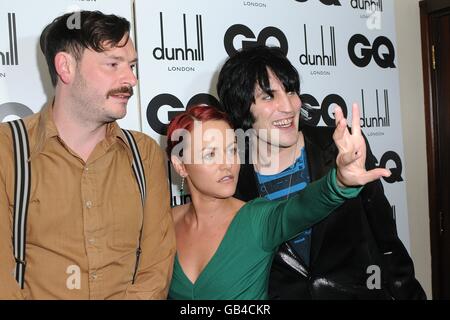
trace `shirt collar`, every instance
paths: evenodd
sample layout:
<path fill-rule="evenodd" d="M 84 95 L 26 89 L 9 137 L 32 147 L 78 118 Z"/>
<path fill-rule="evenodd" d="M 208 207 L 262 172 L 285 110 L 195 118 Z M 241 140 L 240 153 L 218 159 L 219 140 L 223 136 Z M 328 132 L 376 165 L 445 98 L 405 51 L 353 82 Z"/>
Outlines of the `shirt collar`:
<path fill-rule="evenodd" d="M 42 152 L 48 140 L 55 137 L 58 137 L 59 135 L 57 128 L 53 120 L 53 101 L 44 106 L 39 115 L 37 131 L 36 146 L 31 153 L 31 157 Z M 122 130 L 116 121 L 107 124 L 105 139 L 105 147 L 108 148 L 114 144 L 115 142 L 119 142 L 127 151 L 128 156 L 132 161 L 132 151 L 124 134 Z"/>

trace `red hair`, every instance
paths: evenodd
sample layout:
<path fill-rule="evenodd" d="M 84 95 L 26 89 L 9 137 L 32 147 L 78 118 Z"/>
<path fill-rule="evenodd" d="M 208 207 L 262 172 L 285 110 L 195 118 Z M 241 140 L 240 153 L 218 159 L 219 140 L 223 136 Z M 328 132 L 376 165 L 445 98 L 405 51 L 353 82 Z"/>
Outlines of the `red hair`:
<path fill-rule="evenodd" d="M 170 160 L 172 150 L 181 140 L 172 141 L 172 137 L 175 130 L 180 129 L 184 129 L 188 131 L 192 130 L 194 125 L 194 121 L 199 121 L 204 122 L 212 120 L 221 120 L 226 122 L 232 129 L 233 127 L 227 115 L 216 108 L 210 105 L 203 104 L 201 105 L 197 105 L 190 107 L 185 111 L 179 114 L 174 118 L 170 122 L 167 129 L 167 143 L 166 152 Z"/>

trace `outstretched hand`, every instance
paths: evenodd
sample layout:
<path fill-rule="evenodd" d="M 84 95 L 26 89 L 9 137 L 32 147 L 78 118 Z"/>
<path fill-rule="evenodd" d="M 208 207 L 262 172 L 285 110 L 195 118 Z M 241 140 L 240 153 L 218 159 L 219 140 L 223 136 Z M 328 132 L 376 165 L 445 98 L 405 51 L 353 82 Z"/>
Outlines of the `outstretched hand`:
<path fill-rule="evenodd" d="M 339 186 L 357 186 L 365 184 L 383 177 L 388 177 L 392 173 L 388 169 L 378 168 L 368 171 L 365 168 L 366 152 L 366 146 L 365 141 L 361 133 L 360 122 L 360 115 L 358 106 L 355 102 L 352 107 L 352 133 L 350 133 L 347 127 L 347 122 L 340 107 L 335 107 L 335 114 L 336 128 L 333 135 L 333 139 L 339 151 L 336 159 L 337 169 L 337 181 Z"/>

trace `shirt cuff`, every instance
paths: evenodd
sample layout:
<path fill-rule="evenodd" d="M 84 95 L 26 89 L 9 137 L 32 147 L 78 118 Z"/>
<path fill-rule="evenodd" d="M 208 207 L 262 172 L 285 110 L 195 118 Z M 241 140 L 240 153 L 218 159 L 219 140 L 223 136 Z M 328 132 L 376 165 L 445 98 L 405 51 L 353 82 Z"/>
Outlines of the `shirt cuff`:
<path fill-rule="evenodd" d="M 335 168 L 332 168 L 329 173 L 328 176 L 328 181 L 330 186 L 335 193 L 339 196 L 343 198 L 350 199 L 356 197 L 359 193 L 362 190 L 363 186 L 357 187 L 340 187 L 337 183 L 337 172 Z"/>

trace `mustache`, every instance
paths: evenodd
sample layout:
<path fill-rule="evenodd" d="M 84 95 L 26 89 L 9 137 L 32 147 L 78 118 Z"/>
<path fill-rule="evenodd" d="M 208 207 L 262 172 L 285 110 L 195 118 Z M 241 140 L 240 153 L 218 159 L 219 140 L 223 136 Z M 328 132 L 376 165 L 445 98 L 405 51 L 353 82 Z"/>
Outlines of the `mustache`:
<path fill-rule="evenodd" d="M 108 98 L 113 95 L 122 94 L 128 94 L 130 98 L 133 96 L 134 92 L 132 87 L 128 86 L 124 86 L 119 88 L 113 89 L 111 90 L 107 93 L 106 98 Z"/>

